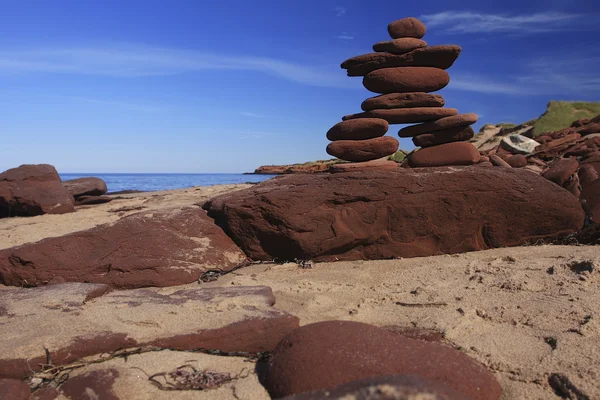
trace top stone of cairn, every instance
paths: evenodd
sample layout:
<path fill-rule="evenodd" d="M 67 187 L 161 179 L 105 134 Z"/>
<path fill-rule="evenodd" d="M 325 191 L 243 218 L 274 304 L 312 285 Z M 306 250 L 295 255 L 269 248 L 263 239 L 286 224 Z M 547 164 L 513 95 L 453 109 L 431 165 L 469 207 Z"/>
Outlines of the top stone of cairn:
<path fill-rule="evenodd" d="M 388 25 L 388 31 L 390 35 L 393 39 L 404 38 L 414 38 L 421 39 L 425 35 L 426 31 L 426 26 L 419 20 L 413 17 L 409 17 L 394 21 Z"/>

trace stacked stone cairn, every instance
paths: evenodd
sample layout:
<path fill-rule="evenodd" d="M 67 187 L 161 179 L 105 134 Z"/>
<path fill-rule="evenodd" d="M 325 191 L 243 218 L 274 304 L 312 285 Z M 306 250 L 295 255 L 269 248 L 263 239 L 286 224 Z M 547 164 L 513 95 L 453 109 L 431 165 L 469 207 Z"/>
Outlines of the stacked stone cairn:
<path fill-rule="evenodd" d="M 429 46 L 422 38 L 426 32 L 426 26 L 416 18 L 404 18 L 388 24 L 388 32 L 393 40 L 376 43 L 373 47 L 375 52 L 350 58 L 340 66 L 347 71 L 348 76 L 363 76 L 363 85 L 370 91 L 381 94 L 363 101 L 361 108 L 365 112 L 344 116 L 342 121 L 328 131 L 327 138 L 332 141 L 327 147 L 328 154 L 347 161 L 360 163 L 385 158 L 395 153 L 399 145 L 398 140 L 385 135 L 390 124 L 417 124 L 400 129 L 399 136 L 404 138 L 411 137 L 415 145 L 422 148 L 409 154 L 405 167 L 430 167 L 452 165 L 471 165 L 480 161 L 480 153 L 468 140 L 475 136 L 471 126 L 479 118 L 474 114 L 459 114 L 456 108 L 444 108 L 445 102 L 443 96 L 431 93 L 443 89 L 450 81 L 449 74 L 445 70 L 451 67 L 461 52 L 461 47 L 454 45 Z"/>

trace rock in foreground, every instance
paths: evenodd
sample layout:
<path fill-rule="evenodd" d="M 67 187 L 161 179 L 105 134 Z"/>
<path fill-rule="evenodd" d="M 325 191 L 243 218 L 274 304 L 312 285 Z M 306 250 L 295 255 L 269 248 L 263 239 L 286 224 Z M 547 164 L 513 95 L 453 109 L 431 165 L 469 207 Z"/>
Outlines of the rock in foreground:
<path fill-rule="evenodd" d="M 214 269 L 229 271 L 245 260 L 245 256 L 240 250 L 202 210 L 194 208 L 179 210 L 144 212 L 126 217 L 115 223 L 102 225 L 92 229 L 3 250 L 0 251 L 0 282 L 6 285 L 23 286 L 39 286 L 58 278 L 71 282 L 103 283 L 119 288 L 132 288 L 152 286 L 164 287 L 194 282 L 207 270 Z"/>
<path fill-rule="evenodd" d="M 45 214 L 62 214 L 75 211 L 73 198 L 67 189 L 61 184 L 61 180 L 54 166 L 43 164 L 39 165 L 22 165 L 17 168 L 10 169 L 0 174 L 0 218 L 19 216 L 33 216 Z"/>
<path fill-rule="evenodd" d="M 540 239 L 575 232 L 583 227 L 584 213 L 577 199 L 564 189 L 528 171 L 470 167 L 446 167 L 417 170 L 405 169 L 321 175 L 286 176 L 263 183 L 249 189 L 217 197 L 204 205 L 209 213 L 250 257 L 256 260 L 273 260 L 312 259 L 322 261 L 380 259 L 439 255 L 525 244 Z"/>
<path fill-rule="evenodd" d="M 446 385 L 464 396 L 473 400 L 497 400 L 500 396 L 502 390 L 493 375 L 481 364 L 447 345 L 408 338 L 384 329 L 358 322 L 344 321 L 327 321 L 304 326 L 294 331 L 283 339 L 274 350 L 265 371 L 264 384 L 273 398 L 311 391 L 331 388 L 346 383 L 365 378 L 390 375 L 414 375 Z"/>

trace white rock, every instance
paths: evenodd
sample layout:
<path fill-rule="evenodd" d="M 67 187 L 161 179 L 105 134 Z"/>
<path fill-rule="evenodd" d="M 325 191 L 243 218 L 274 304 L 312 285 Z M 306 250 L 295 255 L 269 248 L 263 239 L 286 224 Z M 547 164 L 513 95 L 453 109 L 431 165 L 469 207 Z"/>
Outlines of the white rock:
<path fill-rule="evenodd" d="M 509 151 L 514 154 L 528 154 L 532 153 L 535 149 L 535 148 L 541 144 L 534 140 L 521 135 L 513 135 L 503 138 L 501 144 L 503 148 Z"/>

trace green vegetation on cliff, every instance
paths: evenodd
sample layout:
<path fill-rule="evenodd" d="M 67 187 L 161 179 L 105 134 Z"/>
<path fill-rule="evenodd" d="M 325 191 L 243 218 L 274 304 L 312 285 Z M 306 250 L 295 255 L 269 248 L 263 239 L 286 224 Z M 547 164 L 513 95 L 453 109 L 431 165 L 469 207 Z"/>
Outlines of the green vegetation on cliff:
<path fill-rule="evenodd" d="M 573 121 L 584 118 L 593 118 L 600 113 L 600 102 L 578 102 L 556 101 L 550 101 L 546 112 L 538 119 L 534 122 L 534 136 L 538 136 L 546 132 L 557 131 L 569 127 Z"/>

